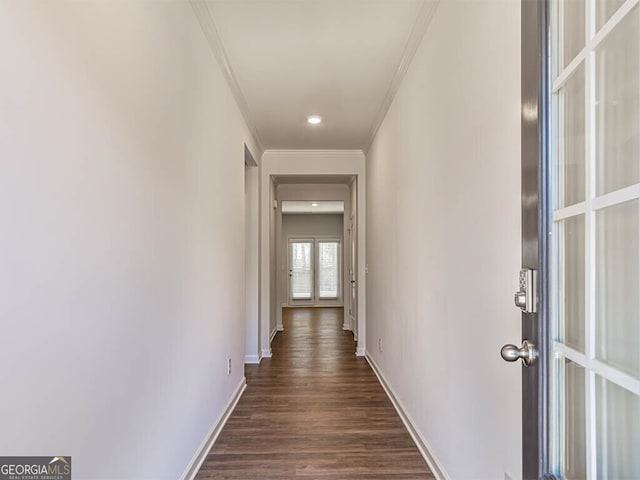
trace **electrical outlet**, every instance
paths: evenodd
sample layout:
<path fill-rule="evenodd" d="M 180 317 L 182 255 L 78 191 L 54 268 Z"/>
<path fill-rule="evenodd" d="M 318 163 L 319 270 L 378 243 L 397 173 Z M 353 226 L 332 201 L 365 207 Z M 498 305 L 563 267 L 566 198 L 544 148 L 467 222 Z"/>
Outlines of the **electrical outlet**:
<path fill-rule="evenodd" d="M 228 358 L 227 367 L 227 374 L 230 375 L 231 375 L 231 360 L 232 359 Z"/>
<path fill-rule="evenodd" d="M 382 353 L 382 340 L 380 337 L 378 340 L 378 344 L 379 352 Z"/>

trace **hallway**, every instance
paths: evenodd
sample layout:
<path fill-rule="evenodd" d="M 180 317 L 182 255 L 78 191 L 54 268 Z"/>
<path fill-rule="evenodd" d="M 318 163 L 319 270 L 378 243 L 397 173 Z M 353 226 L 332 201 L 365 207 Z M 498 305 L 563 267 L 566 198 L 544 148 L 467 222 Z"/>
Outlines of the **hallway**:
<path fill-rule="evenodd" d="M 428 479 L 433 477 L 366 360 L 355 356 L 355 344 L 351 332 L 342 331 L 343 308 L 290 308 L 283 311 L 284 331 L 278 333 L 273 342 L 273 357 L 257 365 L 246 365 L 247 388 L 201 468 L 197 478 L 272 479 L 307 478 L 320 479 Z"/>
<path fill-rule="evenodd" d="M 520 54 L 523 25 L 531 30 L 536 16 L 522 14 L 520 0 L 84 0 L 0 0 L 0 289 L 2 416 L 0 470 L 15 457 L 63 454 L 73 467 L 72 478 L 99 480 L 292 479 L 346 479 L 531 480 L 523 471 L 523 451 L 536 435 L 523 434 L 523 368 L 500 358 L 502 345 L 522 344 L 522 311 L 512 303 L 522 263 L 523 201 L 521 153 L 533 155 L 521 132 L 543 110 L 522 95 L 523 65 L 549 56 Z M 551 163 L 547 172 L 584 172 L 583 192 L 563 207 L 554 235 L 567 225 L 572 235 L 549 238 L 592 263 L 577 261 L 571 279 L 581 297 L 571 300 L 575 332 L 595 332 L 599 297 L 611 306 L 622 293 L 637 308 L 638 279 L 622 276 L 637 254 L 640 184 L 611 185 L 601 194 L 593 152 L 610 152 L 634 168 L 627 181 L 637 181 L 638 101 L 603 92 L 612 112 L 629 112 L 633 121 L 592 119 L 595 109 L 578 101 L 593 97 L 598 58 L 640 57 L 626 46 L 636 45 L 640 0 L 618 0 L 624 4 L 608 21 L 600 14 L 578 60 L 563 65 L 558 99 L 567 91 L 577 102 L 572 114 L 583 119 L 571 136 L 572 161 Z M 600 215 L 621 232 L 624 260 L 595 262 L 599 236 Z M 638 315 L 616 317 L 610 338 L 638 339 Z M 578 139 L 581 124 L 591 134 L 594 126 L 613 125 L 611 145 Z M 605 84 L 638 93 L 636 77 L 615 68 Z M 585 383 L 591 422 L 606 376 L 588 373 L 602 383 Z M 609 263 L 623 283 L 594 284 L 597 270 Z M 598 353 L 562 344 L 572 367 Z M 627 374 L 626 390 L 638 399 L 640 379 Z M 635 356 L 629 360 L 629 372 L 640 372 Z M 592 334 L 575 345 L 594 346 Z M 598 358 L 604 373 L 616 366 Z M 640 73 L 630 61 L 624 68 Z"/>

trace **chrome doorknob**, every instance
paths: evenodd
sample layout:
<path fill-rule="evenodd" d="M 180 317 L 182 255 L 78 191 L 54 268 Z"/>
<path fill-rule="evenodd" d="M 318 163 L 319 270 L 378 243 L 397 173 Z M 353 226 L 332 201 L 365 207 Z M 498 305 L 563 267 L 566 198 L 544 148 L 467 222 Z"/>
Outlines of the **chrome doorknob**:
<path fill-rule="evenodd" d="M 501 355 L 504 360 L 510 362 L 514 362 L 521 358 L 525 367 L 528 367 L 535 363 L 538 356 L 538 352 L 534 344 L 530 343 L 528 340 L 524 340 L 522 345 L 520 348 L 511 344 L 504 345 L 501 350 Z"/>

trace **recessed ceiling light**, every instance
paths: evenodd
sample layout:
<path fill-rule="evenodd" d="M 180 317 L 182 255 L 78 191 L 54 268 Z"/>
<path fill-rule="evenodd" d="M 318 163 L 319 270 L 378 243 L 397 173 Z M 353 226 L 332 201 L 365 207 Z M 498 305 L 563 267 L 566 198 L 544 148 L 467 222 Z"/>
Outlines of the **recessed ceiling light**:
<path fill-rule="evenodd" d="M 316 125 L 320 124 L 322 122 L 322 118 L 320 116 L 316 115 L 312 115 L 307 117 L 307 121 L 309 124 Z"/>
<path fill-rule="evenodd" d="M 318 207 L 319 205 L 319 204 L 314 202 L 314 203 L 311 204 L 312 207 Z"/>

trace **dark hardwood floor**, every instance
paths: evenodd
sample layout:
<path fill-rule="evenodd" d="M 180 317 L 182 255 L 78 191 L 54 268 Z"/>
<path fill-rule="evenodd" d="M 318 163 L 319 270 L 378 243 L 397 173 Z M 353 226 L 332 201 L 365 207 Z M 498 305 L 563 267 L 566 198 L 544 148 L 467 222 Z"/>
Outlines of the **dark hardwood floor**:
<path fill-rule="evenodd" d="M 342 330 L 342 308 L 298 308 L 283 310 L 284 331 L 277 334 L 272 345 L 273 357 L 255 366 L 246 366 L 247 388 L 197 475 L 197 479 L 342 479 L 433 479 L 432 475 L 366 360 L 355 356 L 355 344 L 352 334 Z"/>

